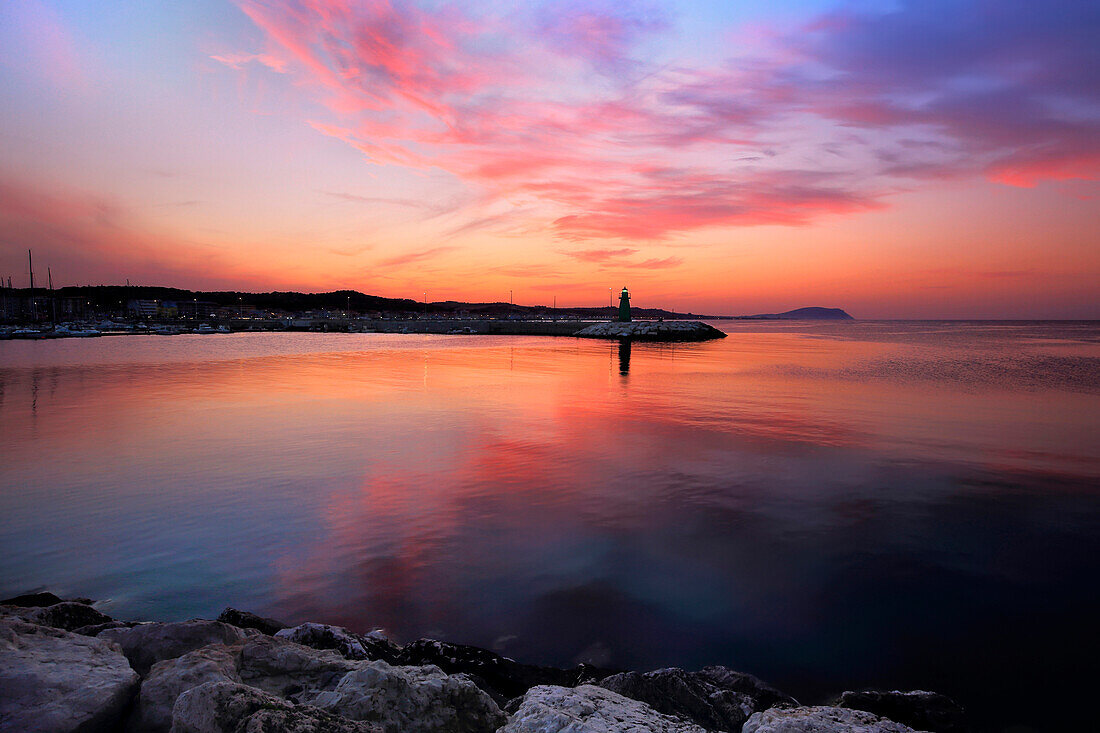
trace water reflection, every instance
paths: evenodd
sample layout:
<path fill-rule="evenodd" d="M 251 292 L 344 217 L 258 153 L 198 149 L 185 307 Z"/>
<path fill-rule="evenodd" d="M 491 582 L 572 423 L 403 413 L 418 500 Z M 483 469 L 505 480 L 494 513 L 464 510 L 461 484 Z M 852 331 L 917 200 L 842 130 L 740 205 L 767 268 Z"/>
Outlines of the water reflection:
<path fill-rule="evenodd" d="M 630 367 L 631 345 L 631 341 L 627 340 L 620 340 L 618 346 L 618 361 L 620 374 L 625 376 L 629 374 Z"/>
<path fill-rule="evenodd" d="M 848 687 L 882 684 L 943 689 L 988 712 L 1013 697 L 1084 693 L 1085 637 L 1097 612 L 1100 387 L 1096 331 L 973 329 L 869 324 L 848 330 L 734 324 L 735 335 L 719 343 L 664 347 L 554 339 L 286 335 L 95 340 L 50 351 L 58 342 L 1 344 L 0 463 L 3 467 L 0 592 L 14 593 L 39 585 L 109 600 L 108 609 L 121 616 L 171 618 L 216 615 L 225 603 L 295 620 L 314 619 L 360 628 L 380 623 L 404 640 L 430 634 L 501 649 L 513 657 L 562 664 L 583 660 L 630 667 L 724 663 L 756 673 L 806 699 Z M 1038 357 L 1053 359 L 1045 371 L 1024 374 Z"/>

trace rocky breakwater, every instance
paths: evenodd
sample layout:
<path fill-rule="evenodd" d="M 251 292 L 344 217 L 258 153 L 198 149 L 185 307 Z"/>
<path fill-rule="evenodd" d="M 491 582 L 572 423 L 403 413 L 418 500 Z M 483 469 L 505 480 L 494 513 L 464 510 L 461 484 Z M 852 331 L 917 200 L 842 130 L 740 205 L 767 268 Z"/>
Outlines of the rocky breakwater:
<path fill-rule="evenodd" d="M 479 648 L 426 639 L 399 646 L 378 630 L 362 635 L 337 626 L 309 623 L 294 626 L 229 608 L 218 619 L 144 623 L 116 621 L 97 611 L 87 599 L 65 601 L 46 593 L 0 601 L 0 731 L 171 733 L 586 733 L 703 733 L 710 731 L 761 733 L 836 731 L 851 733 L 912 733 L 911 720 L 945 733 L 962 730 L 956 705 L 933 693 L 845 693 L 834 706 L 808 707 L 752 676 L 717 666 L 690 673 L 680 669 L 617 673 L 585 665 L 564 669 L 524 664 Z"/>
<path fill-rule="evenodd" d="M 576 337 L 612 339 L 637 341 L 686 342 L 702 341 L 727 337 L 726 333 L 707 324 L 697 321 L 636 321 L 632 322 L 609 322 L 593 324 L 575 333 Z"/>

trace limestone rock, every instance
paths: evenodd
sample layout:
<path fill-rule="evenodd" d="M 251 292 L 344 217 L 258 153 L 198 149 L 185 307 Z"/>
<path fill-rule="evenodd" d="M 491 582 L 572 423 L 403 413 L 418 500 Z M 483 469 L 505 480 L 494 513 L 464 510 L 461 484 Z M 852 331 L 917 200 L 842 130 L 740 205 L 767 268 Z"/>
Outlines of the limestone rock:
<path fill-rule="evenodd" d="M 84 733 L 115 730 L 137 686 L 138 678 L 117 646 L 104 640 L 74 634 L 58 629 L 7 618 L 0 621 L 0 730 L 28 733 L 54 731 L 80 731 Z"/>
<path fill-rule="evenodd" d="M 130 722 L 130 731 L 144 733 L 167 733 L 171 727 L 174 703 L 183 692 L 208 682 L 241 682 L 237 672 L 240 648 L 211 645 L 187 653 L 179 657 L 155 663 L 142 683 Z"/>
<path fill-rule="evenodd" d="M 491 733 L 506 722 L 506 717 L 491 698 L 463 675 L 446 675 L 438 667 L 394 667 L 383 661 L 359 663 L 355 670 L 346 675 L 332 691 L 324 692 L 306 701 L 313 705 L 351 719 L 378 722 L 386 733 Z"/>
<path fill-rule="evenodd" d="M 0 601 L 0 605 L 7 605 L 19 607 L 44 607 L 53 605 L 59 603 L 63 600 L 54 594 L 49 592 L 38 592 L 18 596 Z"/>
<path fill-rule="evenodd" d="M 277 710 L 263 709 L 250 716 L 244 726 L 236 729 L 240 733 L 383 733 L 382 729 L 376 724 L 329 715 L 308 706 L 301 706 L 289 710 L 283 709 Z"/>
<path fill-rule="evenodd" d="M 639 733 L 645 731 L 656 733 L 703 733 L 704 729 L 690 722 L 660 713 L 644 703 L 595 686 L 585 685 L 573 688 L 551 686 L 537 686 L 528 691 L 516 712 L 498 733 Z"/>
<path fill-rule="evenodd" d="M 553 685 L 570 687 L 602 679 L 613 672 L 583 664 L 567 670 L 523 664 L 481 648 L 428 639 L 420 639 L 404 646 L 401 650 L 399 663 L 405 665 L 436 665 L 449 674 L 463 673 L 467 675 L 482 689 L 492 696 L 500 705 L 523 694 L 530 688 L 539 685 Z"/>
<path fill-rule="evenodd" d="M 90 625 L 108 623 L 114 620 L 91 606 L 80 602 L 70 601 L 64 601 L 38 610 L 34 617 L 34 622 L 44 625 L 71 631 L 78 628 Z"/>
<path fill-rule="evenodd" d="M 811 707 L 773 708 L 752 715 L 742 729 L 742 733 L 913 733 L 913 729 L 907 726 L 865 711 L 853 710 L 836 707 L 813 706 Z"/>
<path fill-rule="evenodd" d="M 348 660 L 331 650 L 318 650 L 298 644 L 277 636 L 273 637 L 258 634 L 250 638 L 241 645 L 238 671 L 241 681 L 284 698 L 301 701 L 304 697 L 335 688 L 342 678 L 356 667 L 356 663 Z"/>
<path fill-rule="evenodd" d="M 647 704 L 662 713 L 678 716 L 711 730 L 726 731 L 739 731 L 746 720 L 755 712 L 764 710 L 780 703 L 797 704 L 794 699 L 767 685 L 754 676 L 715 666 L 695 672 L 687 672 L 678 668 L 662 669 L 644 673 L 630 672 L 609 676 L 597 684 L 602 687 Z"/>
<path fill-rule="evenodd" d="M 177 657 L 190 651 L 212 644 L 232 645 L 258 633 L 253 630 L 245 630 L 217 621 L 193 620 L 182 622 L 140 624 L 131 628 L 117 628 L 104 630 L 96 637 L 118 643 L 129 660 L 131 665 L 139 674 L 145 675 L 156 662 Z"/>
<path fill-rule="evenodd" d="M 106 622 L 84 626 L 72 629 L 73 633 L 89 636 L 97 636 L 103 631 L 108 629 L 125 628 L 131 628 L 138 625 L 141 622 L 113 620 Z"/>
<path fill-rule="evenodd" d="M 913 727 L 938 733 L 959 733 L 968 729 L 964 710 L 951 698 L 935 692 L 917 690 L 913 691 L 845 691 L 835 704 L 839 707 L 867 711 Z"/>
<path fill-rule="evenodd" d="M 346 658 L 356 660 L 379 659 L 392 663 L 397 663 L 400 649 L 379 632 L 372 632 L 366 635 L 360 635 L 341 627 L 315 623 L 305 623 L 296 627 L 280 629 L 275 635 L 315 649 L 333 649 Z"/>
<path fill-rule="evenodd" d="M 11 617 L 16 617 L 30 623 L 72 631 L 85 626 L 112 622 L 112 618 L 81 601 L 61 601 L 42 606 L 18 605 L 10 605 L 0 608 L 0 615 Z"/>
<path fill-rule="evenodd" d="M 252 628 L 269 635 L 273 635 L 280 630 L 288 627 L 288 625 L 274 619 L 262 617 L 256 614 L 227 607 L 222 611 L 217 620 L 240 628 Z"/>
<path fill-rule="evenodd" d="M 245 685 L 229 682 L 207 682 L 182 693 L 174 704 L 171 733 L 266 733 L 290 731 L 296 733 L 382 733 L 378 727 L 368 723 L 347 720 L 310 706 L 295 706 L 275 696 Z"/>

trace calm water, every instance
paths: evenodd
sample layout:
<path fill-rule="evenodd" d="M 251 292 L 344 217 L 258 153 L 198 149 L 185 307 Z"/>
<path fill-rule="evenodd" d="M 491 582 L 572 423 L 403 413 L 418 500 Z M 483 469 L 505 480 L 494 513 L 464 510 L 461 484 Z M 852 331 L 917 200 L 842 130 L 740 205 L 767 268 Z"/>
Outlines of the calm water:
<path fill-rule="evenodd" d="M 856 686 L 924 687 L 955 694 L 991 724 L 1066 722 L 1083 715 L 1096 673 L 1096 621 L 1100 614 L 1100 324 L 867 323 L 837 325 L 732 323 L 723 342 L 667 346 L 519 337 L 294 334 L 145 337 L 0 343 L 0 595 L 41 587 L 105 600 L 104 610 L 120 617 L 171 619 L 215 615 L 227 604 L 295 621 L 320 620 L 362 629 L 381 625 L 402 641 L 426 635 L 491 647 L 521 660 L 560 664 L 582 660 L 629 668 L 720 663 L 754 673 L 807 701 Z"/>

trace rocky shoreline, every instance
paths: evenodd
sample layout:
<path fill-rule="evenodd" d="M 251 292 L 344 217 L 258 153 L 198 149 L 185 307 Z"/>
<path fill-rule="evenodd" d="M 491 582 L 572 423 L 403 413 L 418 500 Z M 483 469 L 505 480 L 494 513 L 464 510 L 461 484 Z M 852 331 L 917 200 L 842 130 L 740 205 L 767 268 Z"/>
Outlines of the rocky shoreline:
<path fill-rule="evenodd" d="M 956 733 L 968 730 L 962 710 L 946 696 L 924 691 L 847 691 L 830 706 L 806 706 L 753 676 L 717 665 L 693 672 L 672 668 L 643 672 L 609 670 L 586 665 L 565 669 L 524 664 L 484 649 L 428 639 L 398 645 L 379 630 L 363 634 L 316 622 L 293 626 L 227 607 L 216 620 L 141 622 L 115 620 L 98 611 L 89 599 L 63 600 L 47 592 L 0 601 L 0 731 L 125 731 L 129 733 L 254 733 L 282 731 L 297 733 L 620 733 L 643 730 L 664 733 L 806 733 L 825 730 L 852 733 L 908 733 L 915 730 Z"/>

